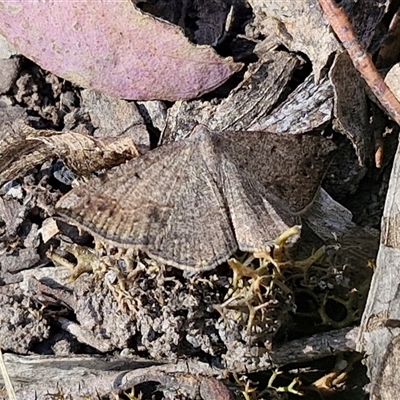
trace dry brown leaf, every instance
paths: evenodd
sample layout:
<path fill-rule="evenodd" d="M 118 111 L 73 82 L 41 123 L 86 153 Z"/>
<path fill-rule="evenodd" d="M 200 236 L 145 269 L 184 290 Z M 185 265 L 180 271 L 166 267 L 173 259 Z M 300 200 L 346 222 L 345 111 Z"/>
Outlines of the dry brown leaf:
<path fill-rule="evenodd" d="M 56 156 L 62 158 L 70 169 L 79 175 L 86 175 L 103 168 L 111 168 L 139 155 L 133 140 L 129 137 L 125 136 L 114 138 L 106 138 L 98 139 L 82 134 L 74 132 L 63 133 L 47 130 L 37 130 L 27 125 L 22 119 L 11 122 L 5 122 L 0 125 L 1 138 L 0 145 L 0 184 L 16 178 L 30 169 Z"/>
<path fill-rule="evenodd" d="M 4 122 L 0 123 L 0 133 L 1 137 L 0 144 L 0 185 L 19 176 L 36 165 L 40 164 L 52 157 L 47 149 L 41 143 L 27 140 L 22 128 L 26 126 L 23 119 L 18 119 L 13 122 Z M 0 117 L 2 116 L 0 112 Z"/>
<path fill-rule="evenodd" d="M 59 134 L 53 131 L 36 131 L 31 128 L 33 135 L 26 138 L 29 140 L 38 141 L 44 144 L 50 153 L 61 158 L 72 171 L 79 175 L 88 175 L 97 170 L 104 168 L 108 169 L 120 164 L 139 155 L 133 140 L 129 137 L 123 136 L 124 137 L 98 139 L 82 134 L 75 132 L 67 132 Z M 36 137 L 40 133 L 42 136 Z M 51 134 L 53 136 L 44 136 Z"/>

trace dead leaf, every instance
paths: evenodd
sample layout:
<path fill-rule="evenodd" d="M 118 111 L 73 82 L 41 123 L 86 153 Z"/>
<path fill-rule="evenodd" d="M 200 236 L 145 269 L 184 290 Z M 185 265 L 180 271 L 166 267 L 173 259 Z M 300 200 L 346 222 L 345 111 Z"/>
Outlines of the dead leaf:
<path fill-rule="evenodd" d="M 26 126 L 25 131 L 31 131 L 33 135 L 28 135 L 27 139 L 41 142 L 46 145 L 49 154 L 56 155 L 61 158 L 70 169 L 79 175 L 90 175 L 90 173 L 103 168 L 109 169 L 137 156 L 139 154 L 133 141 L 130 137 L 122 136 L 123 137 L 98 139 L 82 134 L 75 132 L 70 132 L 60 133 L 53 131 L 38 131 Z"/>
<path fill-rule="evenodd" d="M 92 8 L 88 2 L 29 2 L 18 0 L 12 2 L 0 0 L 0 31 L 22 54 L 36 62 L 43 68 L 84 87 L 89 87 L 101 92 L 120 98 L 142 100 L 154 99 L 175 100 L 197 97 L 216 88 L 241 68 L 242 64 L 234 63 L 231 58 L 222 59 L 210 46 L 197 46 L 190 43 L 179 28 L 142 12 L 128 0 L 112 2 L 104 0 L 96 2 L 96 6 Z"/>
<path fill-rule="evenodd" d="M 130 137 L 125 136 L 114 138 L 97 139 L 86 135 L 70 131 L 64 133 L 48 130 L 37 130 L 27 125 L 23 120 L 19 119 L 12 123 L 7 122 L 0 124 L 1 139 L 0 144 L 0 184 L 17 177 L 36 166 L 56 156 L 62 158 L 69 168 L 79 175 L 87 175 L 99 169 L 113 167 L 135 157 L 139 154 L 133 141 Z"/>
<path fill-rule="evenodd" d="M 60 231 L 56 220 L 52 218 L 48 218 L 43 221 L 42 226 L 39 231 L 40 231 L 42 237 L 43 243 L 46 243 Z"/>
<path fill-rule="evenodd" d="M 41 143 L 32 141 L 27 141 L 25 135 L 20 128 L 25 126 L 24 117 L 17 119 L 13 122 L 9 122 L 6 118 L 5 112 L 0 107 L 0 181 L 0 185 L 23 174 L 36 165 L 41 164 L 50 158 L 50 154 Z M 6 110 L 12 109 L 15 107 L 7 107 Z"/>

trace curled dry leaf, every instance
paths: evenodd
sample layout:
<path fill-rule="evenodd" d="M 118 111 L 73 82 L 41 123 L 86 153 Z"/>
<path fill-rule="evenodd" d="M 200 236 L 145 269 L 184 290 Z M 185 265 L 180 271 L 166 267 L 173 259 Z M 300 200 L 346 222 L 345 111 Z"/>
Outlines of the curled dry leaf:
<path fill-rule="evenodd" d="M 122 136 L 124 137 L 98 139 L 72 131 L 59 134 L 58 132 L 50 131 L 37 131 L 27 126 L 24 131 L 31 130 L 33 135 L 26 137 L 29 139 L 42 142 L 46 147 L 48 151 L 51 155 L 56 155 L 61 158 L 71 170 L 79 175 L 88 175 L 93 172 L 103 168 L 109 169 L 126 161 L 135 157 L 139 154 L 133 141 L 130 137 Z"/>
<path fill-rule="evenodd" d="M 196 97 L 212 90 L 220 85 L 241 68 L 241 64 L 235 63 L 230 58 L 224 59 L 217 55 L 213 49 L 207 46 L 196 46 L 189 42 L 178 27 L 155 18 L 142 12 L 133 5 L 130 0 L 122 0 L 114 2 L 103 0 L 96 2 L 95 7 L 86 2 L 32 1 L 16 0 L 12 2 L 0 0 L 0 32 L 27 57 L 31 59 L 44 68 L 83 87 L 89 87 L 116 97 L 137 100 L 160 99 L 172 101 Z"/>
<path fill-rule="evenodd" d="M 110 168 L 137 156 L 138 152 L 132 139 L 126 136 L 114 138 L 98 139 L 74 132 L 61 133 L 54 131 L 37 130 L 27 125 L 21 119 L 14 122 L 8 122 L 0 124 L 1 139 L 0 144 L 0 184 L 17 177 L 37 165 L 56 156 L 62 158 L 70 169 L 79 175 L 87 175 L 102 168 Z"/>
<path fill-rule="evenodd" d="M 192 101 L 176 102 L 168 111 L 167 126 L 163 133 L 163 143 L 181 138 L 189 132 L 198 124 L 204 125 L 215 131 L 236 130 L 266 131 L 276 133 L 301 134 L 320 129 L 329 123 L 332 117 L 334 96 L 331 82 L 327 79 L 323 79 L 316 83 L 313 74 L 294 90 L 282 104 L 278 105 L 290 80 L 299 64 L 299 58 L 282 51 L 269 51 L 263 55 L 263 59 L 250 65 L 241 84 L 231 91 L 228 97 L 217 104 L 198 100 Z"/>
<path fill-rule="evenodd" d="M 270 51 L 262 56 L 261 60 L 249 66 L 243 80 L 236 88 L 232 90 L 228 98 L 223 100 L 213 115 L 211 115 L 207 124 L 211 130 L 220 130 L 224 131 L 229 130 L 246 130 L 248 126 L 262 118 L 270 112 L 276 105 L 279 100 L 284 94 L 285 89 L 296 70 L 301 64 L 300 60 L 297 56 L 281 51 Z"/>
<path fill-rule="evenodd" d="M 26 140 L 26 136 L 22 128 L 27 126 L 24 121 L 28 118 L 21 108 L 13 107 L 0 108 L 0 186 L 8 181 L 17 177 L 30 169 L 36 165 L 41 164 L 51 157 L 48 152 L 41 143 Z"/>

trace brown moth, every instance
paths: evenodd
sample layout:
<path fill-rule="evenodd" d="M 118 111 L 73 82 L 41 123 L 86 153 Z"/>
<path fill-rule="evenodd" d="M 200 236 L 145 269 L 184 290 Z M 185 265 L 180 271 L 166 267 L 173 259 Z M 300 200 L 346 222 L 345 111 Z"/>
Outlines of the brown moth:
<path fill-rule="evenodd" d="M 196 271 L 209 270 L 228 259 L 238 249 L 245 251 L 266 251 L 273 240 L 289 227 L 299 223 L 299 215 L 312 203 L 336 147 L 332 142 L 319 136 L 304 135 L 300 136 L 278 135 L 266 132 L 233 132 L 213 133 L 200 125 L 188 139 L 163 146 L 113 169 L 103 176 L 95 178 L 66 194 L 56 205 L 56 210 L 61 216 L 105 242 L 124 248 L 136 248 L 142 250 L 155 259 L 181 269 Z"/>

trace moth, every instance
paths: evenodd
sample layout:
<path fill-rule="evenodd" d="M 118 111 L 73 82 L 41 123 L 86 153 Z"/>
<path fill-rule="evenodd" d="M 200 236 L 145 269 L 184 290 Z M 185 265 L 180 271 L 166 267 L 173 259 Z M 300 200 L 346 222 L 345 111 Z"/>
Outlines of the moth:
<path fill-rule="evenodd" d="M 199 125 L 188 139 L 162 146 L 111 170 L 103 176 L 97 177 L 72 190 L 59 200 L 55 211 L 64 218 L 103 241 L 121 248 L 131 248 L 140 249 L 156 260 L 181 269 L 195 271 L 210 270 L 225 261 L 238 249 L 248 252 L 267 251 L 273 240 L 285 230 L 299 222 L 299 216 L 312 203 L 334 153 L 336 147 L 331 141 L 320 136 L 306 135 L 279 135 L 266 132 L 231 132 L 215 133 Z"/>

